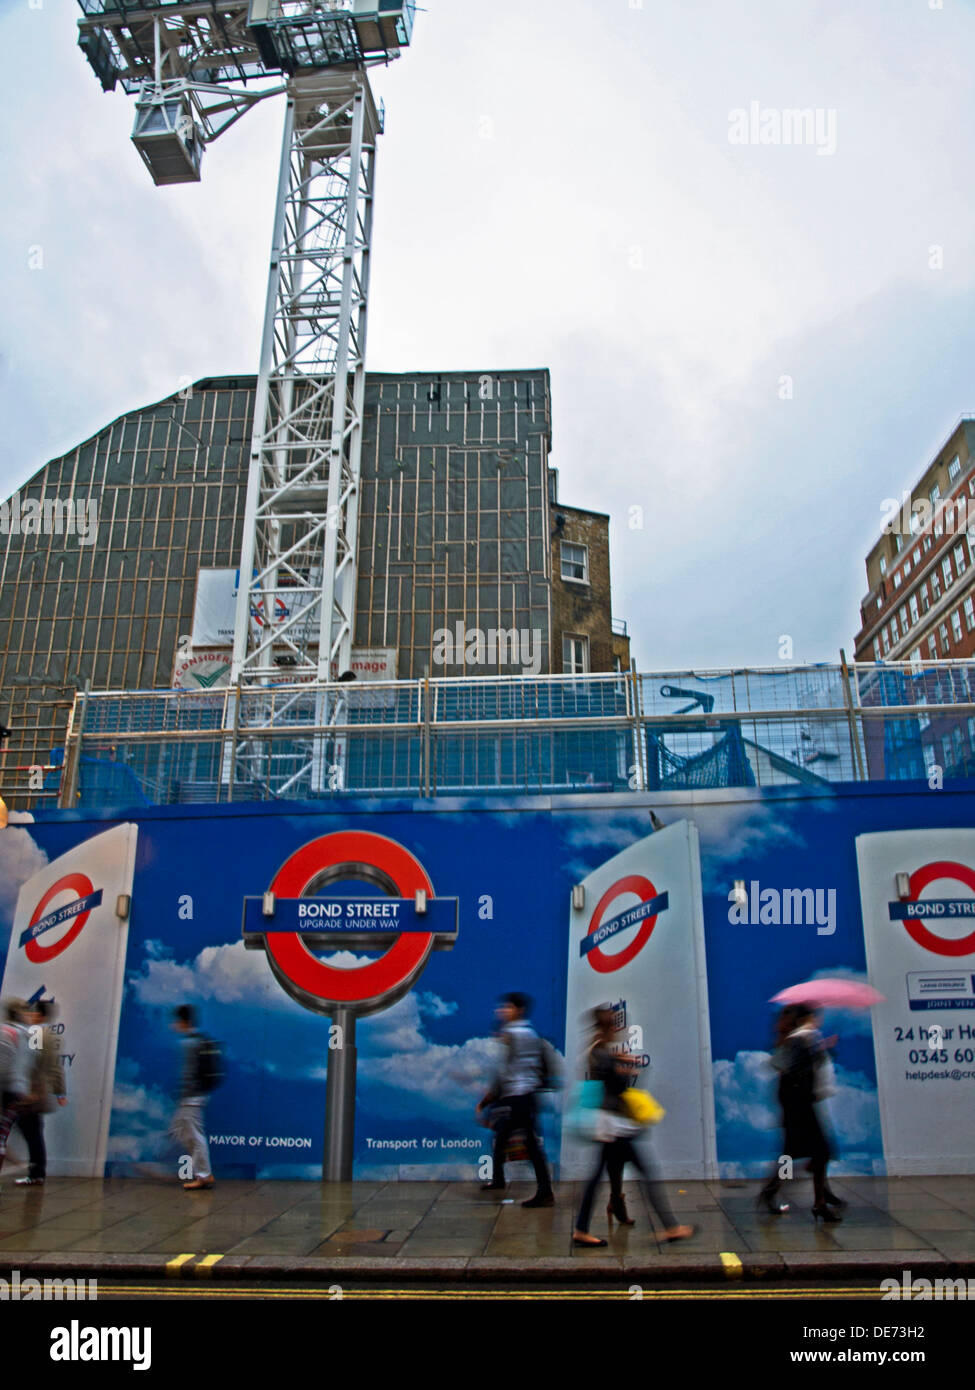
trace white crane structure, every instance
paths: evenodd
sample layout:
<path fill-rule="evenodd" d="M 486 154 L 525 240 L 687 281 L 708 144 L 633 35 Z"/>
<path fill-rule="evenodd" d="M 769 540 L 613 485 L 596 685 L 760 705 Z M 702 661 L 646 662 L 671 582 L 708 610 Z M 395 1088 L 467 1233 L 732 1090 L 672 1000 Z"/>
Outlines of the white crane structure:
<path fill-rule="evenodd" d="M 106 91 L 119 83 L 137 98 L 133 140 L 157 185 L 200 180 L 203 150 L 256 102 L 285 92 L 287 97 L 240 556 L 231 682 L 240 692 L 235 718 L 238 768 L 274 796 L 322 791 L 329 782 L 321 730 L 335 719 L 342 702 L 324 686 L 350 670 L 356 598 L 358 506 L 375 153 L 384 120 L 371 91 L 367 68 L 396 58 L 411 39 L 415 0 L 81 0 L 80 44 Z M 248 725 L 286 727 L 296 735 L 288 752 L 277 756 L 268 742 L 247 738 Z M 302 725 L 320 732 L 303 740 Z"/>

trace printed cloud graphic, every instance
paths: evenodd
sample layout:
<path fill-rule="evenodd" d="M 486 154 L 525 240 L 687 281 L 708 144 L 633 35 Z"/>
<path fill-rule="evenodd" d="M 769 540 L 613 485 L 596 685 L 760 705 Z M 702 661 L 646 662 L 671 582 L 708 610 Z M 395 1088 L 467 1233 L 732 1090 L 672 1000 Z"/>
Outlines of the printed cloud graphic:
<path fill-rule="evenodd" d="M 750 857 L 759 857 L 788 843 L 802 848 L 804 840 L 784 822 L 776 808 L 750 801 L 702 807 L 671 806 L 662 799 L 657 807 L 658 817 L 667 825 L 686 818 L 696 825 L 700 836 L 705 890 L 724 884 L 727 862 L 738 866 Z M 566 865 L 567 872 L 581 876 L 591 871 L 594 863 L 601 862 L 653 833 L 647 810 L 641 807 L 623 813 L 589 818 L 573 817 L 563 831 L 564 843 L 574 849 L 599 851 L 598 856 L 581 856 Z"/>
<path fill-rule="evenodd" d="M 121 1061 L 112 1099 L 112 1126 L 108 1148 L 108 1158 L 117 1161 L 134 1161 L 143 1160 L 164 1150 L 167 1140 L 168 1123 L 173 1109 L 172 1101 L 156 1086 L 148 1086 L 137 1081 L 138 1069 L 132 1062 Z"/>
<path fill-rule="evenodd" d="M 767 1168 L 778 1151 L 780 1118 L 775 1093 L 775 1077 L 770 1067 L 770 1053 L 757 1051 L 738 1052 L 734 1060 L 716 1059 L 713 1064 L 714 1086 L 719 1159 L 724 1151 L 750 1156 L 745 1166 L 755 1173 Z M 836 1138 L 840 1161 L 847 1160 L 851 1167 L 872 1171 L 872 1162 L 883 1152 L 876 1090 L 862 1075 L 836 1065 L 836 1093 L 825 1105 L 825 1114 Z M 731 1169 L 722 1161 L 722 1173 L 731 1177 Z"/>
<path fill-rule="evenodd" d="M 28 831 L 14 828 L 10 824 L 0 835 L 0 927 L 9 926 L 12 921 L 20 888 L 32 876 L 47 865 L 49 861 L 45 852 L 36 844 Z"/>
<path fill-rule="evenodd" d="M 453 1045 L 424 1042 L 421 1050 L 391 1055 L 370 1056 L 359 1061 L 359 1075 L 367 1083 L 387 1086 L 399 1092 L 424 1099 L 450 1111 L 471 1113 L 476 1102 L 485 1091 L 497 1065 L 496 1044 L 492 1038 L 478 1037 Z"/>
<path fill-rule="evenodd" d="M 750 859 L 761 858 L 769 852 L 788 844 L 803 847 L 803 838 L 787 825 L 775 807 L 744 801 L 725 805 L 711 805 L 691 813 L 689 817 L 698 827 L 701 845 L 702 869 L 705 891 L 728 890 L 726 865 L 730 863 L 739 868 Z"/>
<path fill-rule="evenodd" d="M 130 977 L 129 986 L 142 1006 L 170 1008 L 187 1001 L 216 1005 L 245 1006 L 289 1017 L 288 1029 L 272 1028 L 258 1057 L 251 1058 L 246 1042 L 252 1035 L 249 1023 L 242 1033 L 235 1006 L 226 1016 L 237 1065 L 268 1072 L 280 1080 L 325 1080 L 324 1019 L 303 1009 L 284 992 L 272 975 L 263 952 L 246 950 L 242 942 L 204 947 L 193 960 L 181 962 L 164 955 L 159 942 L 148 941 L 142 972 Z M 484 1089 L 495 1064 L 493 1039 L 477 1038 L 453 1045 L 431 1043 L 424 1033 L 423 1020 L 444 1020 L 457 1012 L 458 1005 L 429 991 L 416 991 L 405 996 L 389 1009 L 358 1022 L 359 1078 L 432 1098 L 452 1109 L 471 1107 L 471 1095 Z M 330 963 L 349 969 L 371 958 L 343 952 L 330 956 Z M 307 1047 L 296 1046 L 294 1026 L 307 1025 Z"/>

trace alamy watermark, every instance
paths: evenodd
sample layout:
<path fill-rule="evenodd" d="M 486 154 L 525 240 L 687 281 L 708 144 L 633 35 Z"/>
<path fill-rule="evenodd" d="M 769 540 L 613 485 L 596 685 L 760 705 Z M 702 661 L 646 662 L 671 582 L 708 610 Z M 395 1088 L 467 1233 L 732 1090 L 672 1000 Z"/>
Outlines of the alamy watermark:
<path fill-rule="evenodd" d="M 914 1279 L 910 1270 L 904 1268 L 901 1281 L 891 1277 L 881 1280 L 882 1300 L 898 1300 L 903 1299 L 928 1301 L 936 1299 L 957 1299 L 968 1300 L 975 1299 L 975 1279 L 958 1278 L 954 1279 L 940 1277 L 933 1280 L 925 1278 Z"/>
<path fill-rule="evenodd" d="M 730 111 L 728 117 L 728 139 L 730 144 L 787 146 L 796 145 L 814 146 L 818 155 L 833 155 L 837 147 L 837 114 L 835 108 L 763 108 L 757 100 L 751 100 L 747 108 L 737 108 Z"/>
<path fill-rule="evenodd" d="M 441 628 L 434 631 L 432 659 L 436 666 L 467 666 L 519 667 L 535 675 L 540 674 L 542 653 L 542 634 L 540 629 L 493 629 L 468 628 L 463 621 L 457 621 L 453 629 Z"/>
<path fill-rule="evenodd" d="M 22 1278 L 19 1270 L 13 1269 L 9 1278 L 0 1278 L 0 1301 L 69 1300 L 79 1300 L 97 1301 L 97 1279 L 46 1277 L 42 1280 L 35 1277 Z"/>
<path fill-rule="evenodd" d="M 884 520 L 882 527 L 882 534 L 917 535 L 925 531 L 934 523 L 942 526 L 946 534 L 965 533 L 971 526 L 975 526 L 975 499 L 969 499 L 962 495 L 955 499 L 939 499 L 934 502 L 922 496 L 911 501 L 911 494 L 904 489 L 900 502 L 895 498 L 884 498 L 880 504 Z"/>
<path fill-rule="evenodd" d="M 734 925 L 816 925 L 817 935 L 833 935 L 836 929 L 836 889 L 793 889 L 761 888 L 758 881 L 752 880 L 748 886 L 740 880 L 728 895 L 729 902 L 728 921 Z"/>
<path fill-rule="evenodd" d="M 9 500 L 0 504 L 0 535 L 77 535 L 79 545 L 92 544 L 96 538 L 98 522 L 98 505 L 96 499 L 68 498 L 23 498 L 16 492 Z"/>

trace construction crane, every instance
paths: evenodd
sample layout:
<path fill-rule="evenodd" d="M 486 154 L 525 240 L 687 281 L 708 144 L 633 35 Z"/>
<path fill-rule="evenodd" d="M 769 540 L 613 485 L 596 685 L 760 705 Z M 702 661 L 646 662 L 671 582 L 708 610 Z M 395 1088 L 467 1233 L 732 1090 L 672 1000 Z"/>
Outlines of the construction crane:
<path fill-rule="evenodd" d="M 367 69 L 398 57 L 412 39 L 415 0 L 108 0 L 81 0 L 80 45 L 105 90 L 120 86 L 135 97 L 134 143 L 157 185 L 199 181 L 205 148 L 258 102 L 283 93 L 287 96 L 241 545 L 232 666 L 238 768 L 276 796 L 323 791 L 330 782 L 322 734 L 302 740 L 300 730 L 333 724 L 342 702 L 321 685 L 349 671 L 354 624 L 359 483 L 375 156 L 384 116 L 371 91 Z M 246 736 L 247 725 L 287 727 L 296 736 L 285 756 Z M 271 689 L 286 682 L 291 693 L 274 695 Z"/>

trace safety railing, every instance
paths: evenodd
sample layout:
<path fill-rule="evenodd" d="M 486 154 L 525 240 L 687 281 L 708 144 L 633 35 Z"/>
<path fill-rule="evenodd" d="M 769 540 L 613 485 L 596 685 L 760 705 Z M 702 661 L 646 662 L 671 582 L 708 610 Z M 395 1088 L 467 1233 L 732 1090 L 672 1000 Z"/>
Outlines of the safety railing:
<path fill-rule="evenodd" d="M 781 786 L 825 787 L 840 782 L 926 779 L 932 785 L 975 775 L 975 663 L 940 662 L 914 665 L 831 665 L 743 670 L 365 682 L 206 691 L 91 692 L 78 695 L 72 713 L 58 789 L 60 805 L 118 806 L 239 801 L 332 799 L 345 794 L 420 796 L 595 792 Z"/>

